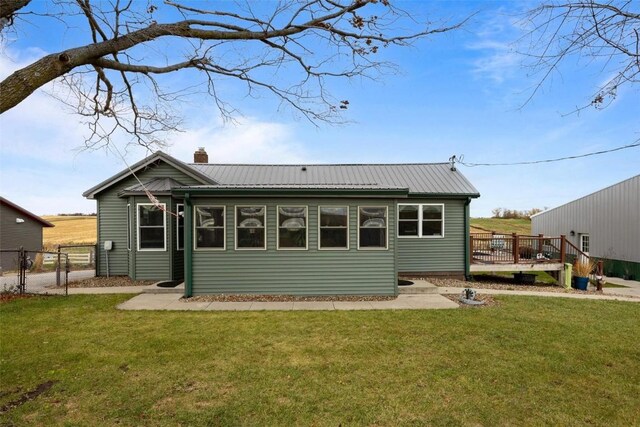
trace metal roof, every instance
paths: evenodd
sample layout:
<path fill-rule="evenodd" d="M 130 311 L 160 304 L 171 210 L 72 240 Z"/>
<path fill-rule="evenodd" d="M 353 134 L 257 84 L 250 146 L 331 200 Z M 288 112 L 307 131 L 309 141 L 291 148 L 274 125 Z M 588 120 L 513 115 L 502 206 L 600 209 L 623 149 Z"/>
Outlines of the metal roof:
<path fill-rule="evenodd" d="M 107 179 L 93 187 L 83 193 L 83 196 L 90 199 L 94 199 L 97 194 L 105 190 L 120 181 L 127 178 L 133 174 L 140 171 L 153 164 L 159 161 L 163 161 L 181 171 L 187 175 L 192 177 L 203 184 L 216 184 L 214 182 L 194 168 L 189 167 L 186 163 L 182 162 L 163 152 L 158 151 L 123 170 L 117 174 Z"/>
<path fill-rule="evenodd" d="M 170 194 L 172 189 L 178 187 L 184 187 L 184 184 L 171 178 L 166 177 L 164 178 L 155 178 L 142 184 L 138 183 L 124 189 L 118 194 L 119 196 L 126 195 L 145 194 L 145 189 L 152 193 L 157 194 L 163 193 Z"/>
<path fill-rule="evenodd" d="M 207 185 L 184 186 L 181 188 L 188 189 L 196 188 L 207 189 L 333 189 L 340 190 L 344 189 L 357 190 L 409 190 L 405 187 L 400 187 L 382 186 L 375 184 L 320 184 L 313 183 L 309 184 L 229 184 Z"/>
<path fill-rule="evenodd" d="M 44 227 L 54 227 L 54 224 L 51 223 L 36 215 L 16 204 L 3 197 L 0 196 L 0 204 L 7 206 L 24 215 L 40 223 Z"/>
<path fill-rule="evenodd" d="M 137 172 L 159 161 L 163 161 L 199 181 L 203 186 L 193 186 L 189 188 L 207 188 L 225 190 L 248 190 L 252 188 L 259 190 L 337 190 L 396 191 L 403 190 L 410 195 L 422 195 L 479 197 L 479 192 L 459 171 L 451 169 L 450 163 L 375 164 L 304 164 L 292 165 L 218 164 L 185 163 L 159 151 L 86 191 L 83 196 L 93 199 L 99 193 Z M 149 181 L 145 187 L 151 192 L 169 192 L 173 189 L 186 187 L 176 181 L 162 178 Z M 132 193 L 143 193 L 144 189 L 138 184 L 123 190 L 120 195 Z"/>
<path fill-rule="evenodd" d="M 383 164 L 332 164 L 284 165 L 224 164 L 209 164 L 189 163 L 188 165 L 217 183 L 216 188 L 228 186 L 240 186 L 260 188 L 271 187 L 276 188 L 283 187 L 315 189 L 319 188 L 398 189 L 408 189 L 409 194 L 448 195 L 479 197 L 478 190 L 458 171 L 451 170 L 449 163 Z"/>

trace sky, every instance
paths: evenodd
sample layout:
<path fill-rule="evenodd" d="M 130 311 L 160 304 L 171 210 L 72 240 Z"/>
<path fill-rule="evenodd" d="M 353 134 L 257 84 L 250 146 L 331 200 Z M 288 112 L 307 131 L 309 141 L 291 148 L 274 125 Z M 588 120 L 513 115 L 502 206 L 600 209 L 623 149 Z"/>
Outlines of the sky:
<path fill-rule="evenodd" d="M 454 154 L 470 163 L 504 163 L 539 160 L 584 154 L 634 143 L 640 138 L 640 88 L 626 87 L 609 107 L 572 113 L 577 106 L 587 103 L 595 87 L 609 78 L 607 64 L 570 57 L 531 100 L 526 102 L 540 78 L 525 66 L 527 58 L 516 52 L 514 43 L 522 36 L 521 13 L 536 2 L 429 2 L 397 2 L 417 20 L 438 18 L 456 20 L 475 14 L 462 30 L 433 36 L 407 47 L 381 48 L 380 59 L 396 63 L 398 72 L 371 80 L 333 81 L 327 86 L 337 99 L 349 99 L 349 108 L 344 113 L 344 125 L 311 124 L 264 93 L 248 98 L 233 81 L 219 87 L 226 99 L 241 112 L 233 124 L 222 120 L 212 101 L 204 96 L 195 96 L 175 107 L 185 118 L 182 131 L 167 138 L 165 151 L 182 161 L 192 161 L 195 149 L 205 146 L 211 163 L 396 163 L 445 162 Z M 150 154 L 140 147 L 127 146 L 124 137 L 115 137 L 115 149 L 82 150 L 88 127 L 51 95 L 56 89 L 49 84 L 0 117 L 0 195 L 39 215 L 96 211 L 95 201 L 83 199 L 82 192 Z M 458 168 L 477 188 L 482 196 L 471 203 L 471 216 L 489 216 L 496 207 L 522 210 L 554 207 L 631 177 L 640 173 L 640 151 L 638 147 L 607 154 L 560 162 L 531 165 Z M 45 55 L 85 43 L 88 36 L 80 23 L 70 18 L 62 29 L 60 20 L 41 20 L 19 23 L 18 30 L 3 35 L 0 57 L 0 80 Z M 163 81 L 178 87 L 195 76 L 184 73 Z M 168 42 L 155 49 L 181 50 Z M 33 8 L 45 8 L 48 4 L 35 0 Z M 234 3 L 221 3 L 232 8 Z"/>

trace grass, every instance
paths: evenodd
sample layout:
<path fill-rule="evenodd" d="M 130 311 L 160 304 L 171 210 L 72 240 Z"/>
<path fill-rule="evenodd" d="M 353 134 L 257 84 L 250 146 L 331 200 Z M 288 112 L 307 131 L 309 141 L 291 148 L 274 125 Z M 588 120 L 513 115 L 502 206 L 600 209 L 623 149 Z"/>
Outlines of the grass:
<path fill-rule="evenodd" d="M 128 296 L 99 296 L 43 297 L 0 304 L 3 325 L 0 351 L 1 405 L 50 381 L 56 381 L 49 391 L 1 415 L 7 425 L 474 425 L 638 425 L 640 421 L 640 346 L 640 305 L 633 303 L 542 298 L 498 297 L 499 307 L 443 311 L 271 312 L 120 312 L 113 307 Z"/>
<path fill-rule="evenodd" d="M 96 243 L 97 237 L 97 222 L 95 216 L 43 216 L 41 217 L 55 225 L 55 227 L 47 227 L 43 228 L 43 238 L 45 247 L 51 248 L 56 245 L 63 244 L 92 244 Z"/>
<path fill-rule="evenodd" d="M 528 219 L 514 219 L 492 218 L 471 218 L 470 225 L 472 229 L 471 232 L 489 232 L 494 231 L 501 234 L 510 234 L 515 233 L 525 235 L 531 235 L 531 221 Z"/>

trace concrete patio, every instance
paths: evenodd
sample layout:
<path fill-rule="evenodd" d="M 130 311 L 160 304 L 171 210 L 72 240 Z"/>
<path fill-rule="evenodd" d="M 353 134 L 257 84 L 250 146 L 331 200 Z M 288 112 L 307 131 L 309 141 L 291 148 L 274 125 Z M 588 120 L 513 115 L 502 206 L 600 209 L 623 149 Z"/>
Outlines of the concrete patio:
<path fill-rule="evenodd" d="M 282 311 L 305 310 L 404 310 L 431 309 L 451 309 L 458 308 L 457 304 L 442 295 L 434 294 L 412 295 L 399 295 L 397 299 L 386 301 L 305 301 L 283 302 L 186 302 L 180 299 L 182 295 L 176 294 L 154 294 L 142 293 L 116 307 L 122 310 L 164 310 L 187 311 L 260 311 L 271 310 Z"/>

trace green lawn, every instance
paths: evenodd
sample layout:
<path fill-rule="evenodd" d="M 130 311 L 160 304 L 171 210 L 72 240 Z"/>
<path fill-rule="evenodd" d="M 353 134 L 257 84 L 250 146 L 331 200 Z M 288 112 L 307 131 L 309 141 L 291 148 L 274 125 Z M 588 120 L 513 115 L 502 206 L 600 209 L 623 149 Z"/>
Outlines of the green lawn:
<path fill-rule="evenodd" d="M 0 304 L 1 332 L 0 363 L 0 407 L 48 381 L 56 381 L 49 391 L 0 415 L 1 425 L 485 425 L 640 425 L 640 304 L 620 302 L 518 297 L 500 297 L 496 307 L 442 311 L 272 312 L 121 312 L 113 308 L 128 296 L 104 296 L 43 297 Z"/>
<path fill-rule="evenodd" d="M 489 232 L 494 231 L 503 234 L 510 234 L 515 233 L 523 235 L 531 235 L 531 221 L 528 219 L 514 219 L 492 218 L 470 218 L 470 224 L 472 228 L 472 232 Z"/>

